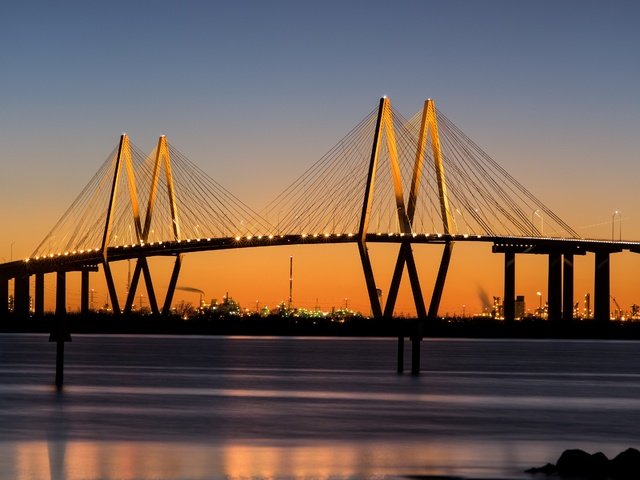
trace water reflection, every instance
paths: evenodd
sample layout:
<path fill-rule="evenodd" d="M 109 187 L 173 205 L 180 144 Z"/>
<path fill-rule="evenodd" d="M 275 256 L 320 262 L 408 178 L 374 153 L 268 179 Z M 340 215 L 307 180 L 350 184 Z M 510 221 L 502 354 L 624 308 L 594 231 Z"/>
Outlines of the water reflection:
<path fill-rule="evenodd" d="M 79 337 L 69 348 L 65 390 L 60 394 L 49 386 L 53 377 L 54 354 L 44 336 L 0 335 L 0 479 L 114 479 L 159 480 L 208 479 L 397 478 L 403 475 L 445 475 L 472 478 L 520 478 L 522 469 L 555 460 L 564 448 L 583 448 L 612 456 L 640 439 L 640 349 L 631 342 L 501 341 L 425 340 L 421 377 L 394 374 L 395 340 L 372 340 L 146 337 Z"/>
<path fill-rule="evenodd" d="M 383 443 L 341 442 L 323 443 L 318 445 L 278 446 L 245 443 L 221 445 L 209 445 L 181 443 L 133 442 L 104 442 L 51 440 L 39 442 L 21 442 L 2 445 L 1 463 L 3 467 L 0 479 L 30 480 L 34 479 L 71 480 L 101 479 L 106 480 L 177 479 L 294 479 L 401 478 L 408 475 L 440 475 L 479 478 L 490 476 L 494 478 L 525 478 L 518 472 L 531 463 L 529 459 L 555 455 L 559 446 L 532 442 L 513 442 L 506 444 L 479 442 Z M 496 472 L 495 464 L 503 465 L 503 472 Z"/>

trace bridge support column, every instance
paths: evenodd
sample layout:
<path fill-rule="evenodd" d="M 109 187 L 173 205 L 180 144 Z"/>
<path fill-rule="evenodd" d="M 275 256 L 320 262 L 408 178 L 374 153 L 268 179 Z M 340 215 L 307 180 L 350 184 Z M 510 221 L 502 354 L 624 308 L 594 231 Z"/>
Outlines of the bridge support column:
<path fill-rule="evenodd" d="M 436 279 L 428 314 L 428 319 L 433 320 L 437 318 L 440 303 L 445 283 L 453 247 L 453 242 L 447 242 L 444 247 L 440 265 Z"/>
<path fill-rule="evenodd" d="M 44 316 L 44 279 L 45 281 L 44 273 L 35 273 L 35 287 L 34 310 L 35 316 L 40 317 Z"/>
<path fill-rule="evenodd" d="M 28 319 L 29 315 L 30 298 L 29 293 L 30 280 L 28 272 L 24 271 L 17 274 L 14 280 L 14 313 L 19 318 Z"/>
<path fill-rule="evenodd" d="M 505 321 L 514 321 L 515 315 L 515 253 L 510 251 L 504 253 L 505 257 L 504 291 L 503 306 L 503 315 Z"/>
<path fill-rule="evenodd" d="M 404 340 L 405 340 L 403 335 L 398 335 L 397 352 L 397 373 L 402 374 L 404 371 Z"/>
<path fill-rule="evenodd" d="M 418 375 L 420 371 L 421 341 L 422 341 L 423 331 L 422 324 L 423 326 L 423 321 L 419 319 L 417 322 L 415 331 L 411 339 L 412 345 L 412 367 L 411 371 L 412 375 Z"/>
<path fill-rule="evenodd" d="M 8 276 L 0 275 L 0 319 L 4 318 L 8 315 L 9 289 L 9 280 Z"/>
<path fill-rule="evenodd" d="M 548 277 L 548 319 L 552 321 L 557 321 L 561 319 L 562 286 L 562 257 L 561 253 L 554 252 L 549 254 Z"/>
<path fill-rule="evenodd" d="M 357 242 L 363 270 L 365 278 L 365 282 L 371 306 L 372 316 L 376 319 L 382 318 L 383 313 L 378 296 L 372 268 L 366 244 L 364 241 Z"/>
<path fill-rule="evenodd" d="M 182 254 L 178 254 L 176 257 L 173 269 L 163 307 L 162 313 L 165 317 L 170 313 L 171 305 L 177 284 L 178 279 L 181 267 L 182 259 Z"/>
<path fill-rule="evenodd" d="M 89 311 L 89 288 L 90 284 L 89 280 L 89 270 L 81 270 L 81 298 L 80 311 L 82 315 L 86 315 Z"/>
<path fill-rule="evenodd" d="M 562 317 L 564 321 L 573 321 L 574 290 L 574 255 L 571 253 L 565 253 L 563 263 L 563 315 Z"/>
<path fill-rule="evenodd" d="M 114 281 L 113 278 L 110 267 L 109 262 L 105 260 L 103 263 L 103 268 L 109 294 L 109 298 L 111 303 L 113 315 L 117 317 L 121 315 L 121 313 Z"/>
<path fill-rule="evenodd" d="M 595 252 L 595 274 L 594 297 L 594 320 L 604 322 L 610 321 L 610 252 Z"/>
<path fill-rule="evenodd" d="M 66 274 L 63 270 L 56 272 L 56 297 L 55 320 L 49 340 L 49 342 L 56 342 L 56 366 L 55 383 L 58 390 L 62 389 L 64 374 L 64 343 L 71 340 L 66 309 Z"/>

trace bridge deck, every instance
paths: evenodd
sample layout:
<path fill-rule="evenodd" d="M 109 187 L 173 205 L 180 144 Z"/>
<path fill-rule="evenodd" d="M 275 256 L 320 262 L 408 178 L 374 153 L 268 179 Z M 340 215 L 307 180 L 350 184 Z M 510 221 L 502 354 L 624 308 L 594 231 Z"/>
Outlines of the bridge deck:
<path fill-rule="evenodd" d="M 366 237 L 367 243 L 422 244 L 443 244 L 450 242 L 492 243 L 494 253 L 509 251 L 517 253 L 534 253 L 544 254 L 554 251 L 582 254 L 590 252 L 605 252 L 614 253 L 626 250 L 640 254 L 640 242 L 585 239 L 534 237 L 514 237 L 470 235 L 418 234 L 386 233 L 369 233 Z M 185 253 L 246 248 L 292 245 L 310 245 L 355 243 L 359 240 L 356 234 L 328 234 L 314 235 L 301 234 L 297 235 L 277 235 L 189 239 L 177 241 L 145 243 L 123 246 L 108 247 L 107 256 L 110 262 L 154 256 L 173 256 Z M 43 273 L 65 270 L 69 271 L 80 269 L 84 266 L 101 264 L 104 258 L 98 248 L 90 251 L 67 252 L 0 264 L 0 273 L 10 277 L 18 272 Z"/>

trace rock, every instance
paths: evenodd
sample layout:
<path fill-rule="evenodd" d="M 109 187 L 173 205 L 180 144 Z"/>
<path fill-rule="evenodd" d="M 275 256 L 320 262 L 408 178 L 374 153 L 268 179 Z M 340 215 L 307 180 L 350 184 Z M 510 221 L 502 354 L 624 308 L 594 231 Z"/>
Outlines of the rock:
<path fill-rule="evenodd" d="M 558 475 L 569 477 L 577 477 L 597 479 L 606 477 L 609 470 L 609 461 L 603 453 L 599 452 L 592 455 L 580 449 L 564 450 L 558 461 L 556 467 Z"/>
<path fill-rule="evenodd" d="M 630 448 L 616 456 L 613 460 L 609 460 L 602 452 L 591 454 L 579 449 L 566 450 L 562 453 L 555 466 L 549 463 L 542 467 L 531 468 L 524 472 L 534 474 L 541 473 L 554 478 L 561 477 L 569 479 L 600 480 L 640 480 L 640 451 L 634 448 Z"/>
<path fill-rule="evenodd" d="M 547 475 L 547 476 L 555 474 L 557 470 L 555 465 L 548 463 L 542 467 L 534 467 L 527 470 L 525 470 L 525 473 L 535 474 L 540 473 Z"/>
<path fill-rule="evenodd" d="M 636 479 L 640 478 L 640 451 L 634 448 L 629 448 L 612 459 L 610 463 L 610 472 L 613 478 L 618 479 Z"/>
<path fill-rule="evenodd" d="M 603 478 L 607 476 L 610 470 L 610 461 L 603 452 L 598 452 L 591 455 L 592 471 L 590 475 L 596 478 Z"/>

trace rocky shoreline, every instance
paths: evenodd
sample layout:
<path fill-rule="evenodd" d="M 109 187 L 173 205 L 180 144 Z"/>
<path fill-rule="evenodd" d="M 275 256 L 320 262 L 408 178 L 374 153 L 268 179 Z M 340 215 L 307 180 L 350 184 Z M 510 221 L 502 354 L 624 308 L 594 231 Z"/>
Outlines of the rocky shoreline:
<path fill-rule="evenodd" d="M 564 450 L 555 465 L 550 463 L 544 466 L 531 468 L 524 472 L 536 475 L 540 474 L 550 477 L 560 477 L 564 478 L 598 480 L 635 480 L 640 479 L 640 451 L 634 448 L 629 448 L 609 460 L 606 455 L 600 452 L 592 454 L 579 449 Z"/>

